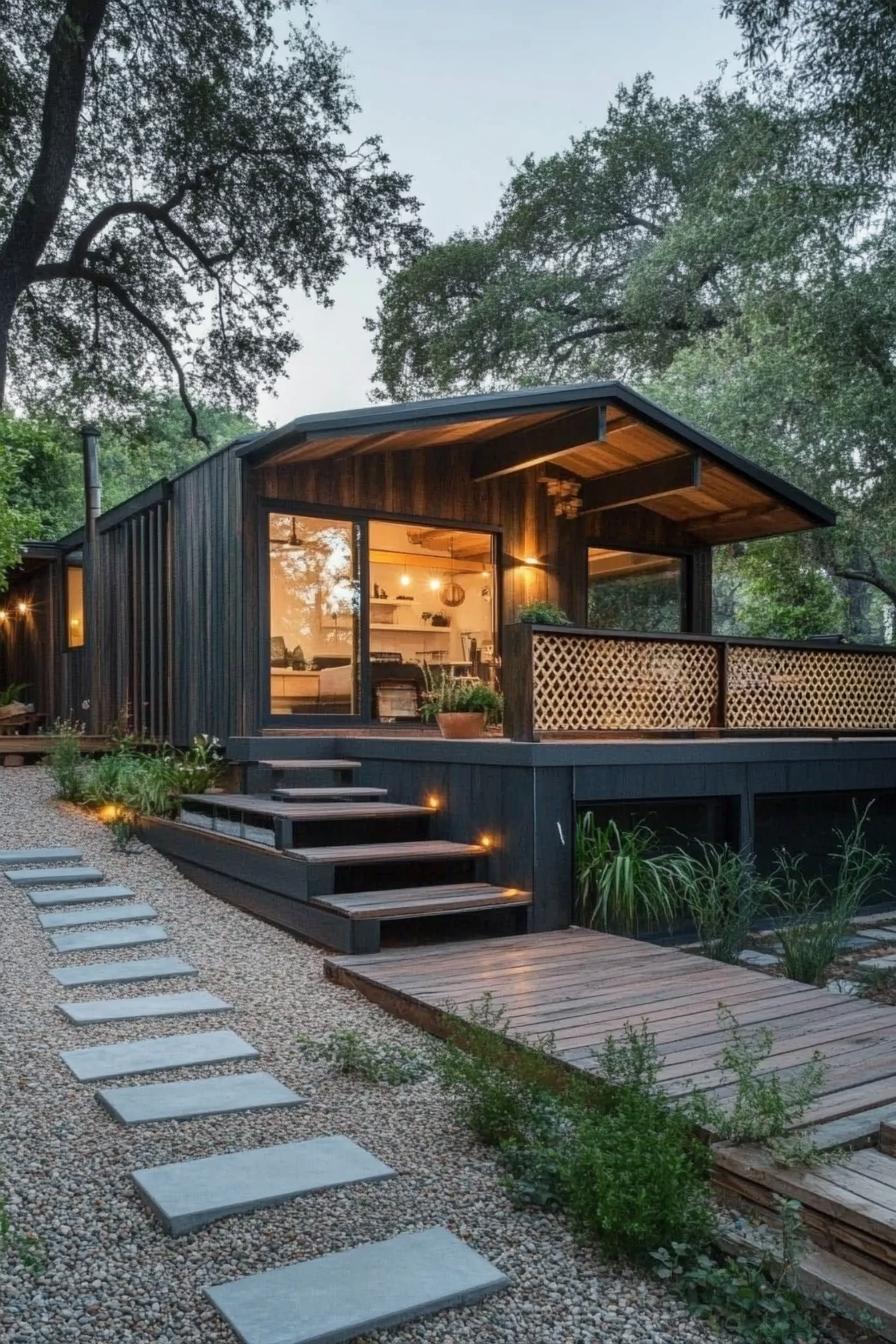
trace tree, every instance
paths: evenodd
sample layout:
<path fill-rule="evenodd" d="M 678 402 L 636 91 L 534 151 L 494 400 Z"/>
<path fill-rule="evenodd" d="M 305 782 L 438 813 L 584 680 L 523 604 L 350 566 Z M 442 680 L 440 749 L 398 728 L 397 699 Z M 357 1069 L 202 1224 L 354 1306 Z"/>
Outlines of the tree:
<path fill-rule="evenodd" d="M 872 176 L 889 176 L 896 156 L 896 6 L 889 0 L 774 0 L 724 0 L 722 13 L 737 20 L 745 39 L 743 54 L 765 91 L 774 86 L 807 113 L 815 132 L 829 137 L 843 155 Z"/>
<path fill-rule="evenodd" d="M 131 408 L 147 388 L 175 382 L 194 436 L 205 438 L 194 398 L 251 410 L 259 387 L 269 387 L 299 344 L 287 321 L 284 290 L 298 286 L 322 302 L 350 256 L 386 269 L 421 237 L 408 178 L 393 171 L 378 138 L 348 147 L 349 123 L 357 108 L 343 71 L 340 52 L 324 43 L 307 18 L 311 0 L 293 0 L 301 22 L 277 38 L 281 13 L 275 0 L 144 0 L 128 6 L 107 0 L 0 0 L 0 403 L 8 370 L 14 399 L 22 405 L 99 410 Z"/>

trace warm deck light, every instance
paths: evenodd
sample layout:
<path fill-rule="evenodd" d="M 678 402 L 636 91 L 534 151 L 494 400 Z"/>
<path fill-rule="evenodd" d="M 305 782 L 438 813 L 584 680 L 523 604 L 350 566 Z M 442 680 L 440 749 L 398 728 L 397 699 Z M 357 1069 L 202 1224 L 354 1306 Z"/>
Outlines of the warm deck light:
<path fill-rule="evenodd" d="M 29 604 L 25 601 L 19 601 L 17 605 L 17 610 L 20 614 L 24 615 L 28 613 L 30 609 Z"/>
<path fill-rule="evenodd" d="M 102 807 L 99 814 L 102 821 L 107 822 L 112 822 L 119 819 L 124 815 L 123 810 L 119 805 L 112 803 L 108 803 Z"/>
<path fill-rule="evenodd" d="M 495 843 L 495 838 L 491 835 L 487 833 L 482 833 L 479 838 L 479 844 L 485 849 L 490 849 L 494 847 Z"/>
<path fill-rule="evenodd" d="M 3 608 L 0 612 L 0 623 L 4 623 L 8 621 L 9 617 L 8 611 Z"/>
<path fill-rule="evenodd" d="M 524 564 L 528 566 L 537 566 L 539 562 L 538 558 L 533 556 L 528 556 L 524 558 Z"/>
<path fill-rule="evenodd" d="M 431 793 L 426 797 L 426 806 L 433 810 L 438 810 L 441 805 L 441 800 L 437 794 Z"/>

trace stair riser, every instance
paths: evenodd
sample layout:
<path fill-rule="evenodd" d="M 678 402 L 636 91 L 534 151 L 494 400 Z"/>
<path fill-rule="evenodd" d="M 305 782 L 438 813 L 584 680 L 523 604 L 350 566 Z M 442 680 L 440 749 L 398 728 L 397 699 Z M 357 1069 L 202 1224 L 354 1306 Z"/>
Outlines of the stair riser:
<path fill-rule="evenodd" d="M 424 862 L 369 864 L 364 862 L 332 866 L 319 864 L 307 865 L 307 886 L 304 893 L 306 898 L 368 890 L 386 890 L 402 887 L 485 880 L 486 864 L 484 859 L 441 859 L 431 862 Z"/>
<path fill-rule="evenodd" d="M 310 769 L 274 771 L 269 767 L 251 764 L 243 767 L 241 791 L 248 793 L 266 793 L 278 787 L 329 786 L 350 785 L 357 782 L 357 772 L 353 770 Z"/>
<path fill-rule="evenodd" d="M 359 817 L 355 820 L 343 818 L 330 820 L 296 821 L 290 818 L 275 818 L 276 846 L 281 849 L 369 843 L 374 841 L 384 843 L 429 839 L 430 817 L 409 815 L 392 817 Z"/>

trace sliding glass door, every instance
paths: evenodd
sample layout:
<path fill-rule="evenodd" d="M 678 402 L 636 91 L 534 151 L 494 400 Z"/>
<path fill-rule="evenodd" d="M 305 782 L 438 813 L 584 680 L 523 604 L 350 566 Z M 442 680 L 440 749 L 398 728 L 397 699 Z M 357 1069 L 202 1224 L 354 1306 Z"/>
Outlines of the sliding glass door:
<path fill-rule="evenodd" d="M 270 643 L 269 691 L 271 716 L 359 714 L 360 629 L 361 611 L 360 564 L 360 526 L 352 521 L 272 511 L 268 517 L 268 587 Z"/>

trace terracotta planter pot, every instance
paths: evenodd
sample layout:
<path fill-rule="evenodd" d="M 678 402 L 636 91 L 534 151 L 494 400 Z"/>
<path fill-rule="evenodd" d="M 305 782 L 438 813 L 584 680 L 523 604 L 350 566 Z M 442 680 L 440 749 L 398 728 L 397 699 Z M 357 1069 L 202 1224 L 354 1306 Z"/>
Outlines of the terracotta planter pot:
<path fill-rule="evenodd" d="M 436 714 L 436 720 L 443 738 L 457 739 L 464 738 L 474 738 L 482 736 L 485 728 L 485 714 L 481 712 L 449 712 Z"/>

